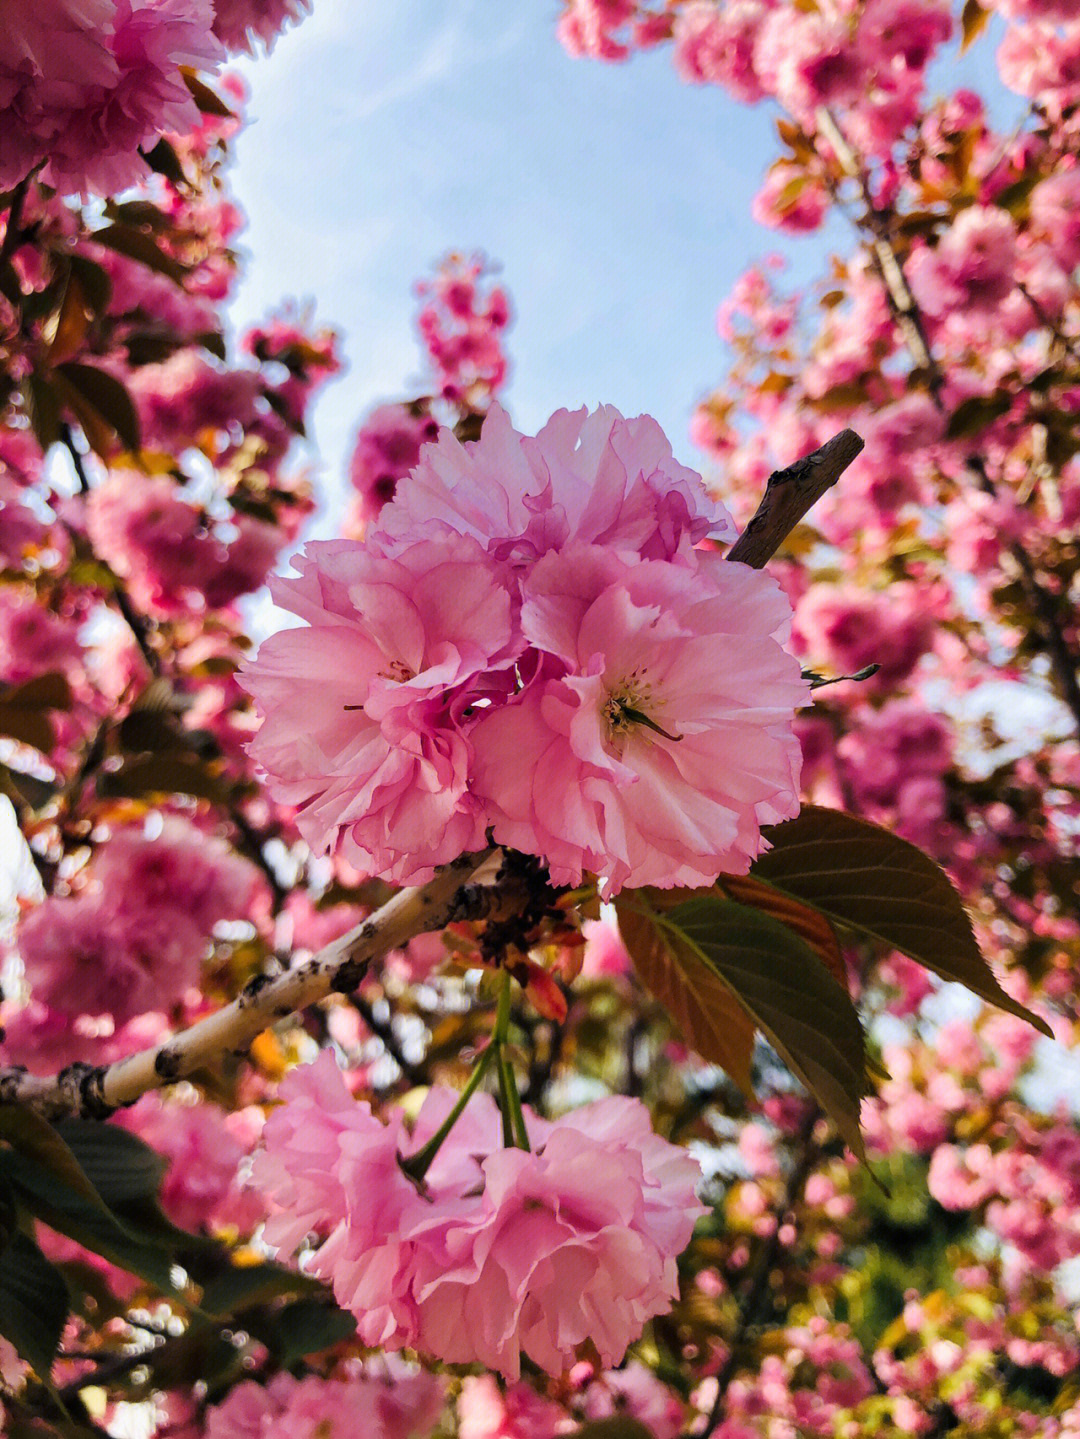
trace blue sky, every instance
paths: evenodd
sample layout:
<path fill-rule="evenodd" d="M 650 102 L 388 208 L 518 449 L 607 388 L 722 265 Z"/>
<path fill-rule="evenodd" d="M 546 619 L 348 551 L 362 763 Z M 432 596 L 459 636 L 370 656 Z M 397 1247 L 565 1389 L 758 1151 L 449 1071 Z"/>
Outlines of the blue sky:
<path fill-rule="evenodd" d="M 717 90 L 680 83 L 666 54 L 651 54 L 619 67 L 569 58 L 555 41 L 556 0 L 524 0 L 502 7 L 485 0 L 315 0 L 314 14 L 247 69 L 252 122 L 238 143 L 234 185 L 247 214 L 248 273 L 232 315 L 241 324 L 288 295 L 314 300 L 318 316 L 343 328 L 350 372 L 323 399 L 314 423 L 329 489 L 334 488 L 356 419 L 372 402 L 405 393 L 422 369 L 412 330 L 414 279 L 448 248 L 481 249 L 499 262 L 517 312 L 509 340 L 514 369 L 506 399 L 522 429 L 536 429 L 555 408 L 605 402 L 658 417 L 684 461 L 695 457 L 685 433 L 693 402 L 721 372 L 722 352 L 714 324 L 716 305 L 745 264 L 778 244 L 749 218 L 750 201 L 777 146 L 767 109 L 736 106 Z M 798 273 L 813 274 L 822 246 L 797 244 Z"/>
<path fill-rule="evenodd" d="M 343 330 L 350 371 L 321 399 L 314 425 L 331 519 L 340 503 L 343 468 L 355 422 L 374 402 L 414 392 L 422 364 L 413 334 L 413 283 L 446 249 L 482 250 L 499 262 L 517 312 L 509 343 L 514 369 L 506 399 L 521 429 L 534 430 L 557 408 L 609 402 L 628 414 L 652 413 L 665 428 L 681 460 L 701 464 L 686 435 L 692 405 L 723 373 L 724 352 L 715 330 L 715 308 L 745 265 L 774 249 L 788 254 L 795 284 L 818 275 L 826 251 L 851 245 L 841 221 L 816 236 L 788 240 L 753 223 L 749 204 L 777 150 L 772 107 L 737 105 L 717 88 L 683 84 L 664 49 L 616 66 L 568 57 L 554 38 L 559 0 L 393 0 L 314 0 L 314 13 L 243 70 L 252 88 L 249 126 L 238 141 L 234 185 L 246 213 L 247 275 L 231 314 L 237 325 L 261 316 L 288 295 L 313 302 L 318 316 Z M 938 86 L 955 85 L 961 76 L 986 92 L 994 63 L 991 46 L 980 45 L 958 65 L 954 54 L 937 66 Z"/>

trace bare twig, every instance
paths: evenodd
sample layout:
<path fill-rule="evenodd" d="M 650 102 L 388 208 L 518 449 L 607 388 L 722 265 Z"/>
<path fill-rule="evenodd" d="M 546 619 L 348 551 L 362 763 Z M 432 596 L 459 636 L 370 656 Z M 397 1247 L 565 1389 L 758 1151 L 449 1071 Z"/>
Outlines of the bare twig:
<path fill-rule="evenodd" d="M 161 1044 L 109 1065 L 71 1064 L 57 1076 L 35 1077 L 19 1067 L 0 1068 L 0 1104 L 22 1104 L 49 1118 L 72 1116 L 105 1118 L 117 1108 L 134 1103 L 142 1094 L 178 1080 L 226 1054 L 245 1055 L 255 1037 L 270 1025 L 336 992 L 350 992 L 358 985 L 371 962 L 420 933 L 438 929 L 455 920 L 488 917 L 503 898 L 499 885 L 468 883 L 493 853 L 467 854 L 441 869 L 429 883 L 400 891 L 377 912 L 300 965 L 275 976 L 258 976 L 247 984 L 236 1000 Z"/>
<path fill-rule="evenodd" d="M 789 466 L 770 475 L 764 495 L 753 517 L 727 554 L 727 558 L 761 569 L 775 553 L 784 540 L 818 499 L 834 484 L 863 449 L 865 443 L 853 430 L 845 429 L 818 449 Z"/>
<path fill-rule="evenodd" d="M 751 1329 L 758 1323 L 768 1292 L 771 1274 L 781 1251 L 780 1233 L 786 1217 L 800 1202 L 807 1181 L 822 1155 L 812 1135 L 821 1113 L 814 1108 L 804 1121 L 797 1139 L 798 1155 L 788 1177 L 782 1197 L 774 1212 L 775 1224 L 758 1255 L 739 1309 L 735 1327 L 724 1362 L 717 1377 L 717 1393 L 704 1427 L 694 1431 L 695 1439 L 709 1439 L 724 1418 L 727 1392 L 742 1362 L 742 1348 Z"/>

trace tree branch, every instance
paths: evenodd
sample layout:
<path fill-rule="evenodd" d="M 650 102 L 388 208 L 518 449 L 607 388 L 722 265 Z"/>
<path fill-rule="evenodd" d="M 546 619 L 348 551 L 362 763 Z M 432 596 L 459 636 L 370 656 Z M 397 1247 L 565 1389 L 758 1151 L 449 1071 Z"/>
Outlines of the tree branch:
<path fill-rule="evenodd" d="M 780 1231 L 786 1217 L 800 1203 L 806 1183 L 822 1154 L 812 1135 L 821 1112 L 814 1108 L 807 1116 L 797 1137 L 798 1152 L 779 1203 L 774 1210 L 775 1224 L 759 1253 L 751 1274 L 749 1285 L 740 1304 L 735 1327 L 724 1362 L 717 1377 L 717 1392 L 704 1427 L 694 1432 L 694 1439 L 709 1439 L 724 1418 L 727 1392 L 742 1362 L 742 1348 L 750 1331 L 758 1322 L 769 1289 L 770 1277 L 781 1251 Z"/>
<path fill-rule="evenodd" d="M 469 883 L 495 852 L 491 850 L 467 855 L 442 868 L 428 884 L 401 890 L 376 913 L 294 969 L 275 976 L 261 975 L 249 982 L 234 1001 L 163 1043 L 108 1065 L 71 1064 L 57 1076 L 37 1077 L 18 1067 L 0 1068 L 0 1104 L 22 1104 L 49 1118 L 69 1117 L 106 1118 L 117 1108 L 131 1105 L 144 1093 L 181 1079 L 224 1054 L 245 1055 L 255 1037 L 274 1023 L 336 992 L 350 992 L 358 985 L 370 963 L 392 949 L 403 947 L 416 934 L 438 929 L 455 920 L 489 917 L 505 899 L 497 878 L 493 884 Z"/>
<path fill-rule="evenodd" d="M 783 469 L 772 473 L 768 479 L 765 493 L 754 515 L 725 557 L 758 569 L 763 568 L 789 534 L 818 499 L 835 483 L 863 449 L 865 443 L 853 430 L 845 429 L 818 449 Z"/>
<path fill-rule="evenodd" d="M 820 107 L 816 113 L 819 130 L 832 148 L 844 173 L 856 182 L 866 213 L 865 228 L 869 233 L 873 259 L 897 325 L 916 368 L 924 372 L 934 406 L 944 416 L 948 412 L 943 398 L 946 376 L 931 347 L 928 330 L 900 262 L 885 215 L 875 207 L 861 161 L 828 108 Z M 1019 540 L 1011 540 L 1006 547 L 1026 597 L 1035 615 L 1039 643 L 1049 659 L 1059 693 L 1080 731 L 1080 680 L 1077 657 L 1066 636 L 1058 602 L 1041 578 L 1034 560 Z M 998 493 L 983 456 L 970 453 L 963 462 L 982 492 L 993 497 Z M 857 229 L 863 228 L 858 220 L 852 220 Z"/>

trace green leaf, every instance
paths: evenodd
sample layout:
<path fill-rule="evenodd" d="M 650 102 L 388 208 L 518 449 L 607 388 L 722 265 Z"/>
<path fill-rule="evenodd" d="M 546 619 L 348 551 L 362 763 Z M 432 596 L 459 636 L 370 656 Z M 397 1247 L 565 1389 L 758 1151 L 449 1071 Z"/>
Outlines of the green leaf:
<path fill-rule="evenodd" d="M 162 175 L 178 188 L 187 184 L 187 178 L 175 147 L 162 136 L 152 148 L 141 152 L 145 161 L 154 172 Z"/>
<path fill-rule="evenodd" d="M 93 1206 L 105 1210 L 106 1206 L 103 1198 L 60 1132 L 61 1125 L 55 1127 L 29 1109 L 13 1106 L 0 1107 L 0 1140 L 6 1141 L 16 1152 L 55 1178 Z"/>
<path fill-rule="evenodd" d="M 325 1293 L 325 1285 L 311 1277 L 275 1264 L 260 1263 L 251 1265 L 234 1265 L 214 1277 L 204 1288 L 200 1307 L 206 1312 L 218 1316 L 233 1315 L 247 1308 L 290 1295 L 305 1294 L 312 1295 Z"/>
<path fill-rule="evenodd" d="M 752 1088 L 751 1067 L 755 1033 L 755 1025 L 728 985 L 673 931 L 660 922 L 659 913 L 684 900 L 691 891 L 663 891 L 647 889 L 621 892 L 615 902 L 620 933 L 633 962 L 637 976 L 659 1003 L 667 1010 L 680 1037 L 705 1060 L 724 1069 L 745 1093 Z"/>
<path fill-rule="evenodd" d="M 13 1150 L 0 1151 L 0 1176 L 6 1177 L 22 1206 L 32 1215 L 54 1229 L 120 1267 L 142 1278 L 164 1292 L 175 1293 L 169 1248 L 126 1216 L 121 1217 L 61 1182 L 48 1170 Z"/>
<path fill-rule="evenodd" d="M 33 811 L 39 811 L 53 799 L 60 788 L 57 782 L 44 780 L 39 777 L 0 764 L 0 793 L 6 794 L 15 804 L 17 808 L 27 807 Z"/>
<path fill-rule="evenodd" d="M 798 818 L 764 831 L 773 847 L 755 862 L 751 874 L 812 907 L 846 929 L 899 951 L 948 981 L 960 983 L 985 1000 L 1028 1021 L 1050 1036 L 1048 1026 L 1005 993 L 979 950 L 968 914 L 945 872 L 920 849 L 883 828 L 841 812 L 815 806 L 804 806 Z"/>
<path fill-rule="evenodd" d="M 23 1233 L 17 1231 L 0 1255 L 0 1331 L 31 1366 L 39 1379 L 47 1383 L 70 1307 L 68 1288 L 60 1272 L 48 1261 L 34 1242 Z"/>
<path fill-rule="evenodd" d="M 235 114 L 215 91 L 200 80 L 194 71 L 183 65 L 181 71 L 186 85 L 201 113 L 225 119 L 235 118 Z"/>
<path fill-rule="evenodd" d="M 72 274 L 77 276 L 87 301 L 94 313 L 99 316 L 103 315 L 107 310 L 112 297 L 112 282 L 106 270 L 98 263 L 82 255 L 76 253 L 68 256 Z"/>
<path fill-rule="evenodd" d="M 163 1176 L 168 1166 L 166 1160 L 140 1138 L 117 1125 L 77 1119 L 65 1119 L 57 1122 L 55 1130 L 105 1203 L 110 1206 L 156 1197 Z"/>
<path fill-rule="evenodd" d="M 674 930 L 712 972 L 730 988 L 794 1074 L 817 1099 L 855 1154 L 864 1155 L 859 1125 L 860 1101 L 868 1091 L 864 1038 L 858 1016 L 848 995 L 810 946 L 784 923 L 765 913 L 723 898 L 719 893 L 700 894 L 661 916 L 661 924 Z"/>
<path fill-rule="evenodd" d="M 353 1336 L 356 1331 L 357 1322 L 354 1316 L 337 1307 L 332 1301 L 310 1298 L 305 1298 L 288 1305 L 275 1315 L 272 1330 L 267 1332 L 265 1342 L 271 1343 L 282 1366 L 287 1368 L 310 1354 L 318 1353 Z"/>
<path fill-rule="evenodd" d="M 53 385 L 38 372 L 29 374 L 24 382 L 24 401 L 32 430 L 43 452 L 47 452 L 51 446 L 60 439 L 61 402 Z"/>
<path fill-rule="evenodd" d="M 151 755 L 125 760 L 118 770 L 99 773 L 97 780 L 97 792 L 103 797 L 141 798 L 148 795 L 181 793 L 218 802 L 223 800 L 227 792 L 227 782 L 198 761 L 171 755 Z"/>
<path fill-rule="evenodd" d="M 117 435 L 127 451 L 137 452 L 141 446 L 140 424 L 135 406 L 125 386 L 112 375 L 94 366 L 72 361 L 57 366 L 54 373 L 62 396 L 74 412 L 94 448 L 101 452 L 101 442 L 96 432 L 102 422 Z"/>
<path fill-rule="evenodd" d="M 946 427 L 946 438 L 950 440 L 968 438 L 979 434 L 1012 409 L 1015 397 L 1009 393 L 999 392 L 988 396 L 970 396 L 961 402 L 951 414 Z"/>

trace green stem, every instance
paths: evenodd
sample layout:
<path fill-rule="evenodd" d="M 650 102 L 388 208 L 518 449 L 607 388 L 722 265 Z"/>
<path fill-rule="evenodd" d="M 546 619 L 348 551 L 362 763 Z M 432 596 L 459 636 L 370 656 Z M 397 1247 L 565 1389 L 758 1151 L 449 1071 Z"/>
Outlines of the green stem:
<path fill-rule="evenodd" d="M 449 1115 L 429 1141 L 418 1151 L 408 1158 L 399 1161 L 402 1169 L 414 1180 L 423 1180 L 440 1147 L 463 1112 L 470 1099 L 477 1089 L 499 1048 L 493 1040 L 482 1053 L 468 1081 Z"/>
<path fill-rule="evenodd" d="M 508 1147 L 518 1147 L 528 1152 L 530 1148 L 520 1097 L 512 1065 L 506 1053 L 511 1007 L 511 975 L 503 970 L 493 1042 L 498 1051 L 498 1073 L 502 1106 L 504 1144 Z"/>

